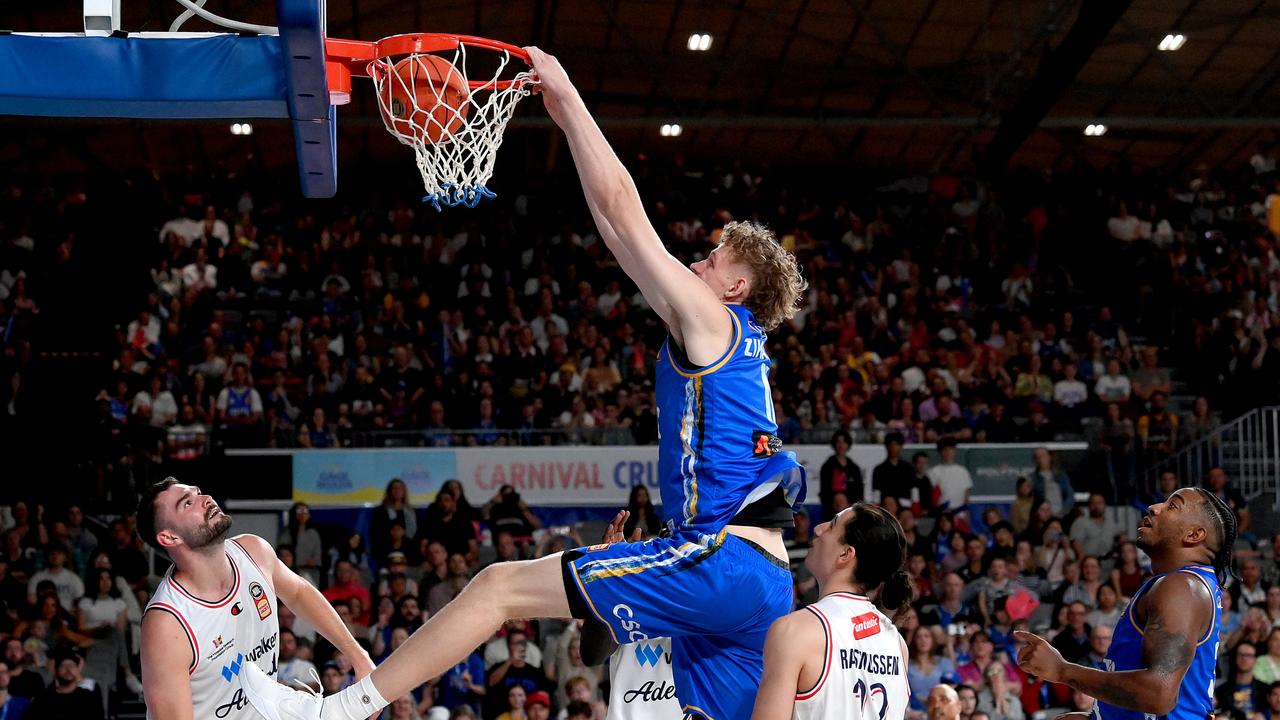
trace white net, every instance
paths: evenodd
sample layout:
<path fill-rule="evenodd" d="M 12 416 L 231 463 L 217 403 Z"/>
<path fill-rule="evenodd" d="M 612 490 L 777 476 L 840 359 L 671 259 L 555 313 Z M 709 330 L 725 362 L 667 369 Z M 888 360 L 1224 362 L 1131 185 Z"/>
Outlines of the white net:
<path fill-rule="evenodd" d="M 512 57 L 508 51 L 485 52 L 498 62 L 492 72 L 484 71 L 485 82 L 477 83 L 468 78 L 467 45 L 459 43 L 451 58 L 441 54 L 417 53 L 375 59 L 370 67 L 386 129 L 403 144 L 412 147 L 427 193 L 423 200 L 437 207 L 476 206 L 482 199 L 495 197 L 486 186 L 493 173 L 496 155 L 506 126 L 519 100 L 532 93 L 536 81 L 526 69 L 505 80 Z"/>

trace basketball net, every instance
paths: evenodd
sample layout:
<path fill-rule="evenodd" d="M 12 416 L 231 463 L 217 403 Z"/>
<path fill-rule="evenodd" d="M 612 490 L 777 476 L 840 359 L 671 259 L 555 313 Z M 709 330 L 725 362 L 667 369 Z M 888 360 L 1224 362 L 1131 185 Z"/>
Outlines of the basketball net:
<path fill-rule="evenodd" d="M 501 81 L 500 77 L 513 57 L 504 49 L 493 54 L 500 60 L 488 81 L 477 83 L 467 77 L 467 44 L 459 43 L 450 62 L 464 84 L 470 87 L 465 100 L 456 107 L 445 98 L 450 83 L 446 81 L 429 83 L 430 92 L 418 97 L 411 75 L 394 72 L 395 65 L 406 57 L 410 59 L 409 66 L 416 69 L 422 53 L 375 58 L 369 66 L 386 129 L 403 144 L 413 147 L 427 195 L 422 200 L 432 203 L 435 208 L 465 206 L 473 209 L 482 199 L 496 197 L 486 186 L 492 175 L 497 151 L 501 144 L 504 131 L 519 100 L 531 94 L 537 82 L 528 70 L 518 73 L 511 81 Z M 414 107 L 407 120 L 392 122 L 390 118 L 404 115 L 390 108 L 393 96 L 411 101 Z M 412 133 L 404 132 L 406 124 L 417 129 Z M 395 84 L 396 93 L 388 84 Z M 431 106 L 422 106 L 423 99 Z"/>

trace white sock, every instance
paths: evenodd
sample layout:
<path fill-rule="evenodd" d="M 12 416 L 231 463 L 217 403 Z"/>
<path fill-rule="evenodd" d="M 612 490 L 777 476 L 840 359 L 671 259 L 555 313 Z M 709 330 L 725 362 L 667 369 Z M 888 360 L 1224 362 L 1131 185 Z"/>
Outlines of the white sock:
<path fill-rule="evenodd" d="M 371 677 L 367 677 L 334 695 L 324 699 L 321 714 L 322 720 L 367 720 L 390 704 L 383 698 L 374 685 Z"/>

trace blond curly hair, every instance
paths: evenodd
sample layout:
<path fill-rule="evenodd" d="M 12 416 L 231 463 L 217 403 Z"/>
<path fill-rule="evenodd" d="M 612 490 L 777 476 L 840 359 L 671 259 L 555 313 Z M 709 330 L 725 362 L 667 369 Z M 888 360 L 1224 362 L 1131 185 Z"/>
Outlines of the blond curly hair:
<path fill-rule="evenodd" d="M 751 289 L 743 304 L 752 311 L 758 324 L 768 332 L 795 315 L 799 301 L 808 284 L 802 276 L 795 256 L 781 246 L 773 232 L 762 224 L 748 222 L 729 222 L 724 226 L 720 240 L 722 245 L 731 250 L 734 258 L 748 267 L 751 274 Z"/>

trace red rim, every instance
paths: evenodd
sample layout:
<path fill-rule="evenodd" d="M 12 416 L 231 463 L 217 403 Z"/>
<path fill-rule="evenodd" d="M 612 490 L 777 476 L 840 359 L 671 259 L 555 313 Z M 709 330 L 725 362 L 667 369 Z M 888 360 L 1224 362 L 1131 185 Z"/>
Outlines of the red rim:
<path fill-rule="evenodd" d="M 345 40 L 333 38 L 326 39 L 326 53 L 330 58 L 348 66 L 354 75 L 372 76 L 370 69 L 374 61 L 416 53 L 432 53 L 454 50 L 463 45 L 509 54 L 519 59 L 527 65 L 531 65 L 531 59 L 523 48 L 501 41 L 475 36 L 441 33 L 410 33 L 387 37 L 375 42 Z M 515 80 L 490 81 L 469 80 L 468 85 L 473 90 L 487 89 L 506 90 L 517 84 Z"/>

